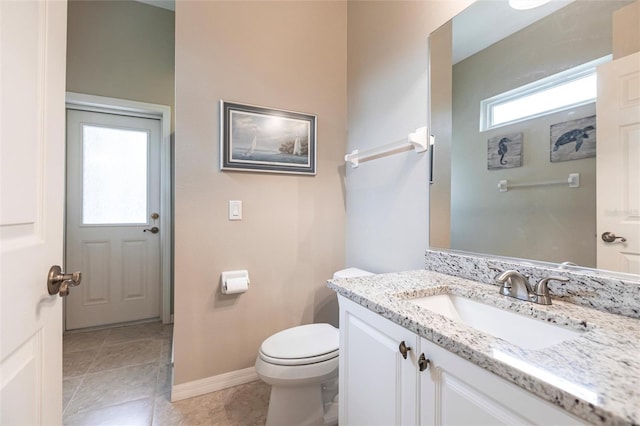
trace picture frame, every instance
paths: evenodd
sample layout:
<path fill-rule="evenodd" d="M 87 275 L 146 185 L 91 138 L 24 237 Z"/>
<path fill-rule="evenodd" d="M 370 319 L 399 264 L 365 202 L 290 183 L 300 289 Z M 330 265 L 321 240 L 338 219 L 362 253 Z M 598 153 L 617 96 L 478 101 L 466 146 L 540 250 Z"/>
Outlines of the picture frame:
<path fill-rule="evenodd" d="M 586 117 L 555 124 L 550 126 L 550 160 L 552 163 L 576 160 L 596 157 L 596 115 Z"/>
<path fill-rule="evenodd" d="M 521 167 L 522 166 L 523 132 L 514 133 L 495 136 L 487 140 L 487 169 L 492 170 Z"/>
<path fill-rule="evenodd" d="M 317 119 L 315 115 L 272 108 L 238 103 L 220 100 L 220 170 L 316 175 L 316 145 Z"/>

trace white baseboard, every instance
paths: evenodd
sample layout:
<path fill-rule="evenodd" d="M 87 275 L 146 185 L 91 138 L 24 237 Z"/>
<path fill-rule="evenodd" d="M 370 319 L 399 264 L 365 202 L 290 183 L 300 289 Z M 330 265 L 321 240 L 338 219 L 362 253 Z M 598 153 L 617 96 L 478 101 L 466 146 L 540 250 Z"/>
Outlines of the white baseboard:
<path fill-rule="evenodd" d="M 234 371 L 177 385 L 172 386 L 171 397 L 171 401 L 173 402 L 197 396 L 231 387 L 236 386 L 258 380 L 258 377 L 254 366 L 248 368 Z"/>

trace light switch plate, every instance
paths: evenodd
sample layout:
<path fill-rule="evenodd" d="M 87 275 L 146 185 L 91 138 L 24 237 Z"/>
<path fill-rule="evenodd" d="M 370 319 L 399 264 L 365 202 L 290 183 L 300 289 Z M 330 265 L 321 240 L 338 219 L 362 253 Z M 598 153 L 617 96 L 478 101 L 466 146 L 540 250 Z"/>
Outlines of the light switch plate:
<path fill-rule="evenodd" d="M 242 220 L 242 201 L 240 200 L 230 200 L 229 203 L 229 220 Z"/>

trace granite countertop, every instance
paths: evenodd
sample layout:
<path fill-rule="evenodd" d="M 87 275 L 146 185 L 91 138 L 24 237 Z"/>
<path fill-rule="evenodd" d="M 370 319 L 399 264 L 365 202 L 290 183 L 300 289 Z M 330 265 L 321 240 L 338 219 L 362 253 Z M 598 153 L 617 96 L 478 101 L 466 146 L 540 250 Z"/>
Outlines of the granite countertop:
<path fill-rule="evenodd" d="M 330 280 L 327 285 L 339 294 L 379 314 L 452 352 L 593 424 L 616 425 L 640 425 L 640 320 L 554 300 L 552 305 L 544 306 L 500 295 L 496 286 L 430 271 L 415 271 Z M 441 293 L 455 294 L 582 332 L 578 338 L 535 350 L 527 350 L 454 321 L 411 303 L 410 299 Z"/>

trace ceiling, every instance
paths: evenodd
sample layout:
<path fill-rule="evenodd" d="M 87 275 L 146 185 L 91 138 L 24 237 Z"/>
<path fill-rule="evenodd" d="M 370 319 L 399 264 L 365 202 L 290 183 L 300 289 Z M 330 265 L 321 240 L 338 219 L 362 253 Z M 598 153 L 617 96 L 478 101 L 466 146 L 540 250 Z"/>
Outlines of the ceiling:
<path fill-rule="evenodd" d="M 510 7 L 507 0 L 478 0 L 467 8 L 453 19 L 453 55 L 452 60 L 454 64 L 464 59 L 506 37 L 528 26 L 534 22 L 566 6 L 576 0 L 553 0 L 542 6 L 527 10 L 516 10 Z"/>
<path fill-rule="evenodd" d="M 147 4 L 153 6 L 163 8 L 168 10 L 175 11 L 175 0 L 134 0 L 136 1 Z"/>
<path fill-rule="evenodd" d="M 514 10 L 508 4 L 508 0 L 477 0 L 453 19 L 453 60 L 454 64 L 489 46 L 494 43 L 567 5 L 576 0 L 553 0 L 542 6 L 528 10 Z M 175 11 L 175 0 L 135 0 L 149 5 Z"/>

